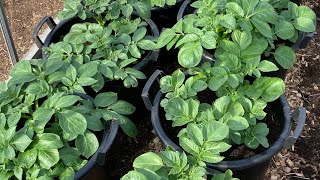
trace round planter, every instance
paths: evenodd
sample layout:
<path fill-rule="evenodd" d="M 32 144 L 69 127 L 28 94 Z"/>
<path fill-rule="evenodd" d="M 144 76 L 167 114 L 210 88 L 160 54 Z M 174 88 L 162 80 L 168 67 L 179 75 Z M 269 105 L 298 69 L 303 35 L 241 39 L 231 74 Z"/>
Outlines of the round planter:
<path fill-rule="evenodd" d="M 250 158 L 238 160 L 228 161 L 223 161 L 217 164 L 207 164 L 208 167 L 222 171 L 229 169 L 233 171 L 235 177 L 242 179 L 249 180 L 263 180 L 268 169 L 271 160 L 273 156 L 277 154 L 281 149 L 286 148 L 290 148 L 295 142 L 300 135 L 303 129 L 306 118 L 306 109 L 301 107 L 292 113 L 291 112 L 288 103 L 286 99 L 283 95 L 275 102 L 275 108 L 282 110 L 282 116 L 277 118 L 281 120 L 282 128 L 281 134 L 277 140 L 267 149 L 265 151 Z M 168 134 L 166 134 L 164 129 L 160 120 L 160 101 L 164 96 L 158 88 L 158 90 L 154 100 L 150 100 L 149 92 L 155 81 L 160 79 L 162 75 L 162 71 L 157 70 L 150 78 L 147 83 L 142 93 L 142 97 L 144 101 L 146 106 L 151 112 L 151 120 L 155 131 L 158 136 L 163 143 L 167 146 L 169 146 L 178 151 L 182 151 L 181 147 L 175 143 L 173 141 Z M 290 135 L 292 123 L 292 120 L 296 121 L 297 123 L 294 133 Z"/>
<path fill-rule="evenodd" d="M 84 177 L 96 166 L 103 166 L 105 163 L 105 159 L 107 152 L 110 148 L 116 136 L 118 131 L 119 125 L 117 121 L 109 121 L 104 123 L 105 127 L 100 145 L 96 153 L 88 160 L 87 164 L 83 166 L 80 170 L 75 173 L 75 179 L 80 179 Z M 75 94 L 78 95 L 83 98 L 86 99 L 91 99 L 93 98 L 89 96 L 84 94 L 77 94 L 79 93 Z"/>
<path fill-rule="evenodd" d="M 34 43 L 39 47 L 37 48 L 41 49 L 44 47 L 49 47 L 51 43 L 55 43 L 60 41 L 62 37 L 66 35 L 74 24 L 86 22 L 93 22 L 89 20 L 84 21 L 77 17 L 62 21 L 58 24 L 56 24 L 52 17 L 46 16 L 38 23 L 32 35 Z M 139 70 L 141 70 L 145 68 L 150 64 L 157 61 L 158 59 L 159 54 L 160 50 L 152 50 L 154 51 L 149 51 L 142 60 L 140 60 L 138 64 L 137 64 L 132 68 Z M 159 31 L 156 25 L 151 19 L 146 19 L 148 20 L 145 20 L 148 24 L 151 31 L 151 35 L 157 37 L 159 36 Z M 51 30 L 43 42 L 42 41 L 38 35 L 40 30 L 44 25 L 45 24 L 47 24 Z M 46 60 L 46 55 L 42 50 L 42 58 Z"/>
<path fill-rule="evenodd" d="M 299 31 L 299 35 L 298 39 L 291 47 L 294 51 L 295 52 L 299 50 L 299 49 L 303 49 L 307 47 L 314 35 L 315 35 L 316 31 L 311 33 L 308 33 Z M 183 16 L 187 15 L 188 14 L 195 13 L 195 9 L 194 8 L 190 6 L 191 0 L 185 0 L 181 6 L 178 12 L 177 17 L 177 21 L 178 21 L 183 18 Z M 283 68 L 278 65 L 279 69 L 278 71 L 267 73 L 269 77 L 279 77 L 283 79 L 285 79 L 287 71 L 287 70 Z M 211 53 L 205 50 L 203 50 L 202 60 L 207 61 L 215 61 L 214 55 Z M 302 2 L 299 0 L 295 0 L 294 3 L 299 4 Z M 269 60 L 277 64 L 274 58 L 273 57 Z M 317 22 L 318 21 L 315 21 L 315 26 Z"/>

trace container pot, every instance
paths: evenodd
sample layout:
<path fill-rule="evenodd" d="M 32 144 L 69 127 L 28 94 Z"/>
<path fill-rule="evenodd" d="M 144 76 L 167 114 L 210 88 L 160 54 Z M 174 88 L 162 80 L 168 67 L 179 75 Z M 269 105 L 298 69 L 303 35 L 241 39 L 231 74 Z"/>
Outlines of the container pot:
<path fill-rule="evenodd" d="M 59 22 L 61 23 L 56 24 L 52 17 L 46 16 L 38 23 L 38 24 L 35 29 L 32 36 L 34 43 L 39 47 L 37 48 L 42 49 L 44 47 L 49 47 L 51 43 L 55 43 L 61 41 L 61 37 L 62 39 L 70 30 L 73 25 L 79 23 L 89 22 L 93 22 L 95 21 L 89 19 L 85 21 L 80 19 L 81 18 L 76 17 Z M 137 70 L 143 70 L 149 65 L 157 61 L 158 59 L 159 54 L 160 50 L 152 50 L 154 51 L 149 51 L 143 59 L 139 61 L 140 62 L 133 67 L 133 68 Z M 156 25 L 151 19 L 148 19 L 144 21 L 146 21 L 148 25 L 151 32 L 151 35 L 157 37 L 159 36 L 159 31 Z M 43 42 L 38 35 L 41 29 L 44 25 L 45 24 L 47 24 L 51 30 L 47 36 Z M 46 55 L 42 50 L 42 58 L 46 60 Z"/>
<path fill-rule="evenodd" d="M 250 158 L 238 160 L 228 161 L 223 161 L 219 163 L 215 164 L 207 164 L 208 167 L 222 171 L 229 169 L 233 171 L 235 177 L 242 179 L 249 180 L 263 180 L 268 169 L 271 160 L 273 156 L 277 154 L 280 150 L 284 148 L 288 149 L 293 145 L 300 135 L 303 129 L 305 123 L 306 117 L 306 109 L 302 107 L 299 108 L 292 113 L 291 113 L 289 105 L 285 97 L 282 95 L 279 99 L 275 101 L 273 109 L 281 110 L 281 117 L 275 117 L 282 121 L 281 122 L 282 129 L 279 138 L 267 149 L 261 153 L 254 156 Z M 147 109 L 151 111 L 151 118 L 152 124 L 156 133 L 162 142 L 167 146 L 169 146 L 178 151 L 182 151 L 182 148 L 171 139 L 170 135 L 166 134 L 166 133 L 160 120 L 160 101 L 164 96 L 158 88 L 157 93 L 152 101 L 149 93 L 151 88 L 154 84 L 157 79 L 159 81 L 162 75 L 162 71 L 157 70 L 150 78 L 144 88 L 142 93 L 142 97 Z M 295 121 L 297 124 L 293 134 L 291 134 L 292 121 Z"/>
<path fill-rule="evenodd" d="M 299 36 L 297 41 L 293 44 L 292 43 L 291 47 L 295 53 L 296 52 L 300 49 L 303 49 L 307 47 L 314 35 L 315 35 L 316 31 L 311 33 L 303 32 L 299 31 Z M 178 12 L 177 17 L 177 21 L 178 21 L 188 14 L 195 13 L 195 9 L 189 5 L 193 2 L 190 0 L 185 0 L 181 6 Z M 279 65 L 278 64 L 273 57 L 269 59 L 271 60 L 270 61 L 276 63 L 279 68 L 279 70 L 274 72 L 267 73 L 269 77 L 279 77 L 283 79 L 285 79 L 287 71 L 287 70 L 283 68 Z M 215 61 L 214 55 L 211 53 L 205 50 L 203 50 L 203 52 L 202 59 L 206 61 Z M 294 0 L 296 1 L 291 1 L 297 4 L 301 4 L 301 0 Z M 315 25 L 317 25 L 317 21 L 315 21 Z"/>
<path fill-rule="evenodd" d="M 80 170 L 75 173 L 75 178 L 73 179 L 80 179 L 84 177 L 92 170 L 97 166 L 103 166 L 105 163 L 105 159 L 107 152 L 110 148 L 116 136 L 118 131 L 119 125 L 117 121 L 109 121 L 104 123 L 105 127 L 100 145 L 96 153 L 88 160 L 87 164 L 80 169 Z M 94 100 L 93 99 L 93 98 L 89 96 L 84 94 L 76 93 L 76 95 L 78 95 L 84 99 Z"/>

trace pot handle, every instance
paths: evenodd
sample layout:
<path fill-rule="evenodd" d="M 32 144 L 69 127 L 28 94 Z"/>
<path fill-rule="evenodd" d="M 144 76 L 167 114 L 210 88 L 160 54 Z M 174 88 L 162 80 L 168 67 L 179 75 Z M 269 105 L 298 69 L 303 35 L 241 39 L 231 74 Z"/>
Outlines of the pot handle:
<path fill-rule="evenodd" d="M 287 149 L 291 148 L 291 147 L 296 141 L 299 137 L 303 130 L 305 124 L 306 118 L 306 108 L 302 107 L 300 107 L 294 111 L 291 115 L 292 120 L 294 120 L 297 124 L 295 129 L 292 135 L 288 137 L 285 141 L 283 145 L 284 148 Z"/>
<path fill-rule="evenodd" d="M 150 112 L 153 106 L 153 104 L 150 98 L 150 90 L 152 86 L 155 82 L 157 80 L 159 84 L 160 78 L 159 80 L 159 76 L 161 78 L 163 75 L 164 74 L 163 71 L 159 70 L 156 70 L 148 80 L 145 85 L 142 92 L 141 96 L 147 109 L 148 109 Z"/>
<path fill-rule="evenodd" d="M 32 35 L 33 40 L 35 44 L 36 44 L 39 49 L 41 49 L 42 48 L 44 44 L 40 38 L 38 34 L 45 23 L 49 26 L 50 29 L 52 29 L 56 27 L 57 26 L 55 22 L 52 17 L 48 16 L 45 16 L 38 24 L 35 29 Z"/>

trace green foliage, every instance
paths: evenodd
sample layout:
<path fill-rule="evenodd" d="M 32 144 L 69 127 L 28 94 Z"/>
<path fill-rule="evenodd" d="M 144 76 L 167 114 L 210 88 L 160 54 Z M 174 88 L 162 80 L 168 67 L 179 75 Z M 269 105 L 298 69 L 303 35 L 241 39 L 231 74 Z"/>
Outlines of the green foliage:
<path fill-rule="evenodd" d="M 152 152 L 148 152 L 141 155 L 136 158 L 133 163 L 134 170 L 129 172 L 121 178 L 121 180 L 142 179 L 142 180 L 155 179 L 166 179 L 170 180 L 179 179 L 198 179 L 205 180 L 207 175 L 205 167 L 205 163 L 199 159 L 196 159 L 192 156 L 188 156 L 183 152 L 174 151 L 168 148 L 165 150 L 160 152 L 160 156 Z M 232 172 L 228 169 L 225 174 L 219 174 L 213 175 L 213 180 L 219 179 L 232 180 L 237 180 L 236 178 L 232 178 Z"/>
<path fill-rule="evenodd" d="M 153 42 L 147 37 L 147 31 L 146 22 L 145 22 L 139 18 L 133 19 L 125 17 L 121 17 L 116 20 L 112 21 L 105 27 L 95 23 L 86 23 L 76 24 L 72 26 L 69 33 L 64 36 L 63 41 L 56 43 L 52 43 L 49 48 L 46 48 L 46 52 L 48 56 L 48 60 L 58 69 L 59 69 L 57 61 L 63 61 L 58 64 L 69 63 L 75 68 L 66 69 L 69 75 L 64 81 L 65 86 L 76 83 L 75 82 L 81 86 L 91 86 L 96 92 L 102 89 L 106 81 L 115 80 L 122 80 L 125 87 L 137 87 L 139 79 L 146 79 L 145 75 L 141 72 L 132 68 L 144 55 Z M 52 78 L 59 79 L 60 74 L 57 71 Z M 79 73 L 79 79 L 74 77 Z M 92 71 L 86 71 L 89 67 Z M 77 68 L 79 72 L 75 72 Z"/>
<path fill-rule="evenodd" d="M 167 5 L 170 6 L 175 4 L 177 0 L 149 0 L 145 1 L 139 0 L 105 0 L 107 1 L 101 0 L 64 0 L 64 7 L 62 11 L 58 15 L 59 19 L 64 20 L 69 19 L 75 16 L 79 17 L 83 20 L 91 18 L 94 18 L 100 25 L 104 25 L 107 21 L 116 19 L 122 16 L 129 17 L 133 14 L 133 11 L 136 11 L 139 15 L 141 17 L 145 19 L 150 18 L 151 14 L 152 7 L 163 7 Z"/>
<path fill-rule="evenodd" d="M 188 68 L 195 67 L 200 63 L 202 55 L 203 49 L 216 49 L 215 56 L 219 60 L 219 56 L 225 52 L 232 53 L 245 60 L 249 58 L 248 54 L 253 53 L 258 56 L 263 55 L 270 59 L 270 55 L 274 54 L 275 58 L 281 67 L 287 69 L 291 68 L 295 58 L 293 51 L 283 44 L 279 43 L 280 39 L 296 42 L 297 40 L 299 31 L 304 32 L 315 32 L 315 23 L 316 17 L 314 12 L 309 8 L 305 6 L 298 6 L 292 2 L 284 1 L 271 1 L 245 0 L 230 2 L 223 0 L 216 1 L 212 0 L 197 0 L 190 5 L 196 9 L 195 14 L 187 15 L 180 20 L 171 28 L 163 31 L 157 41 L 156 48 L 161 48 L 165 46 L 170 50 L 172 47 L 179 48 L 178 60 L 181 66 Z M 283 58 L 279 57 L 283 52 L 285 54 Z M 258 69 L 254 74 L 259 76 Z"/>
<path fill-rule="evenodd" d="M 244 78 L 250 73 L 244 74 L 243 69 L 247 68 L 249 61 L 247 64 L 239 62 L 240 57 L 231 54 L 223 53 L 213 66 L 211 63 L 203 63 L 202 66 L 189 69 L 187 75 L 177 69 L 171 76 L 165 76 L 161 78 L 160 83 L 161 92 L 165 93 L 165 98 L 161 101 L 161 105 L 164 109 L 166 114 L 166 119 L 173 121 L 173 126 L 188 126 L 178 133 L 180 146 L 187 152 L 198 158 L 205 162 L 216 163 L 223 159 L 219 153 L 227 150 L 231 146 L 227 143 L 244 144 L 251 148 L 257 148 L 261 143 L 265 148 L 269 146 L 266 137 L 269 131 L 264 123 L 258 123 L 257 121 L 263 120 L 266 115 L 264 109 L 268 103 L 276 100 L 284 93 L 285 87 L 284 81 L 279 78 L 263 77 L 258 77 L 251 83 Z M 276 66 L 269 61 L 261 61 L 259 64 L 259 55 L 255 66 L 257 71 L 266 72 L 269 70 L 276 70 Z M 199 101 L 198 94 L 204 92 L 213 94 L 212 104 L 203 103 Z M 246 43 L 240 40 L 243 35 L 239 34 L 233 37 L 239 39 L 238 43 Z M 247 46 L 250 47 L 249 41 Z"/>
<path fill-rule="evenodd" d="M 122 100 L 118 100 L 117 94 L 113 92 L 106 92 L 98 94 L 92 99 L 85 99 L 78 93 L 83 93 L 85 87 L 93 84 L 91 83 L 78 83 L 81 79 L 93 77 L 97 72 L 97 65 L 93 62 L 85 64 L 72 64 L 65 62 L 61 59 L 53 60 L 23 60 L 16 64 L 11 73 L 11 78 L 7 83 L 2 86 L 0 93 L 0 155 L 0 166 L 1 178 L 7 179 L 11 177 L 31 179 L 46 178 L 52 179 L 60 176 L 64 179 L 72 179 L 75 173 L 85 165 L 87 161 L 99 148 L 99 142 L 94 132 L 104 130 L 103 121 L 116 120 L 120 123 L 123 128 L 124 132 L 130 136 L 135 136 L 137 133 L 136 128 L 132 122 L 125 116 L 132 114 L 136 108 L 129 103 Z M 67 51 L 61 46 L 61 51 Z M 54 78 L 58 72 L 59 76 Z M 92 71 L 87 71 L 88 67 Z M 51 68 L 56 69 L 53 72 Z"/>

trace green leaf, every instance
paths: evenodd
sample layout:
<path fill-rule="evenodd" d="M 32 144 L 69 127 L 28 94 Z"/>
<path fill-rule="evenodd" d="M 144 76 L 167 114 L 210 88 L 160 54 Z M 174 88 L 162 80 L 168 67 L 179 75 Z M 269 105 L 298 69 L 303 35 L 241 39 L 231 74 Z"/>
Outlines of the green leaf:
<path fill-rule="evenodd" d="M 121 7 L 122 14 L 126 17 L 130 17 L 133 11 L 133 8 L 131 4 L 127 4 L 127 5 Z"/>
<path fill-rule="evenodd" d="M 279 46 L 274 53 L 275 60 L 280 64 L 283 68 L 288 69 L 292 68 L 294 63 L 295 63 L 296 57 L 294 52 L 290 47 L 286 46 Z"/>
<path fill-rule="evenodd" d="M 180 156 L 179 152 L 175 151 L 164 150 L 166 151 L 161 151 L 160 154 L 161 157 L 166 166 L 171 167 L 173 167 L 177 165 L 181 165 L 179 164 L 181 163 Z"/>
<path fill-rule="evenodd" d="M 96 63 L 94 62 L 91 62 L 84 64 L 79 67 L 78 71 L 78 75 L 80 78 L 83 77 L 93 77 L 98 71 L 98 67 Z"/>
<path fill-rule="evenodd" d="M 15 167 L 14 170 L 14 174 L 17 179 L 22 180 L 23 170 L 21 167 Z"/>
<path fill-rule="evenodd" d="M 213 31 L 207 31 L 201 38 L 201 45 L 206 49 L 212 49 L 216 48 L 217 40 L 216 42 L 217 34 Z"/>
<path fill-rule="evenodd" d="M 252 43 L 248 46 L 248 48 L 242 51 L 241 54 L 241 58 L 245 59 L 254 57 L 259 56 L 267 49 L 268 45 L 268 43 L 266 39 L 262 38 L 258 39 L 253 39 Z"/>
<path fill-rule="evenodd" d="M 82 77 L 78 79 L 77 82 L 80 86 L 89 86 L 94 84 L 98 81 L 96 79 L 92 78 L 84 77 Z"/>
<path fill-rule="evenodd" d="M 60 176 L 60 178 L 59 176 L 60 180 L 73 180 L 75 176 L 75 173 L 72 167 L 67 167 Z"/>
<path fill-rule="evenodd" d="M 185 137 L 181 136 L 180 138 L 179 136 L 179 143 L 182 148 L 187 152 L 193 155 L 198 155 L 200 151 L 200 148 L 196 143 L 189 139 Z"/>
<path fill-rule="evenodd" d="M 222 39 L 220 46 L 221 44 L 221 48 L 227 52 L 237 55 L 240 55 L 240 47 L 235 43 L 231 41 L 224 39 L 223 41 Z"/>
<path fill-rule="evenodd" d="M 4 140 L 8 142 L 11 141 L 14 136 L 15 136 L 16 132 L 16 127 L 18 126 L 14 126 L 12 127 L 11 127 L 5 131 L 3 131 L 3 132 L 5 136 L 4 135 Z"/>
<path fill-rule="evenodd" d="M 94 100 L 94 103 L 96 107 L 105 107 L 109 106 L 117 101 L 118 98 L 117 93 L 111 92 L 107 92 L 105 93 L 101 93 L 96 96 Z"/>
<path fill-rule="evenodd" d="M 142 27 L 138 29 L 134 32 L 132 39 L 133 41 L 138 42 L 144 38 L 147 32 L 147 29 L 144 27 Z"/>
<path fill-rule="evenodd" d="M 21 61 L 20 61 L 16 64 L 13 67 L 11 71 L 10 76 L 12 77 L 9 81 L 14 84 L 20 84 L 28 82 L 30 82 L 36 79 L 35 73 L 34 75 L 32 72 L 32 70 L 31 65 L 29 60 L 23 60 Z"/>
<path fill-rule="evenodd" d="M 37 136 L 35 148 L 40 149 L 56 149 L 60 148 L 64 146 L 62 141 L 58 135 L 51 133 L 44 133 L 42 134 L 38 134 Z"/>
<path fill-rule="evenodd" d="M 209 80 L 208 85 L 209 89 L 213 91 L 217 91 L 221 86 L 223 86 L 228 79 L 228 77 L 227 73 L 224 68 L 220 67 L 213 67 L 211 70 L 211 74 L 213 74 L 213 75 Z"/>
<path fill-rule="evenodd" d="M 273 63 L 269 61 L 265 60 L 263 61 L 261 61 L 258 66 L 258 69 L 263 72 L 270 72 L 279 70 L 277 66 Z"/>
<path fill-rule="evenodd" d="M 133 68 L 126 68 L 125 70 L 128 74 L 133 76 L 137 79 L 146 79 L 146 77 L 144 73 L 140 71 Z"/>
<path fill-rule="evenodd" d="M 212 120 L 204 124 L 203 129 L 204 140 L 207 141 L 220 141 L 227 137 L 229 133 L 229 128 L 226 124 L 216 121 Z"/>
<path fill-rule="evenodd" d="M 59 123 L 64 132 L 69 133 L 67 134 L 72 134 L 76 135 L 83 134 L 87 128 L 87 123 L 85 117 L 79 113 L 69 110 L 68 110 L 65 109 L 58 113 L 59 121 Z"/>
<path fill-rule="evenodd" d="M 111 109 L 117 113 L 123 115 L 128 115 L 132 114 L 135 110 L 136 108 L 131 104 L 125 101 L 121 100 L 118 101 L 109 106 L 109 109 Z"/>
<path fill-rule="evenodd" d="M 234 14 L 235 15 L 241 16 L 242 17 L 244 16 L 244 12 L 241 6 L 235 2 L 228 2 L 226 6 L 227 10 L 228 10 Z"/>
<path fill-rule="evenodd" d="M 261 19 L 260 20 L 266 21 L 273 24 L 277 21 L 278 17 L 278 15 L 273 6 L 267 2 L 263 1 L 260 1 L 255 8 L 254 13 L 253 11 L 254 17 Z"/>
<path fill-rule="evenodd" d="M 141 58 L 141 54 L 137 46 L 137 45 L 134 44 L 129 46 L 129 51 L 132 56 L 136 58 Z"/>
<path fill-rule="evenodd" d="M 248 122 L 244 117 L 239 117 L 240 116 L 236 117 L 232 117 L 229 121 L 228 119 L 227 124 L 229 127 L 229 128 L 236 131 L 243 130 L 249 127 L 249 123 Z"/>
<path fill-rule="evenodd" d="M 199 146 L 202 146 L 203 142 L 203 137 L 201 129 L 194 124 L 188 124 L 187 129 L 188 137 L 193 141 Z"/>
<path fill-rule="evenodd" d="M 21 112 L 15 112 L 9 116 L 7 120 L 7 124 L 9 128 L 13 127 L 17 125 L 21 118 Z"/>
<path fill-rule="evenodd" d="M 121 180 L 148 180 L 144 175 L 136 171 L 130 171 L 122 177 Z"/>
<path fill-rule="evenodd" d="M 264 136 L 256 136 L 256 138 L 259 142 L 260 144 L 266 148 L 270 147 L 269 146 L 268 139 Z"/>
<path fill-rule="evenodd" d="M 23 151 L 29 146 L 32 141 L 27 135 L 23 134 L 21 135 L 16 135 L 13 139 L 11 143 L 15 148 L 16 149 L 21 152 L 25 152 Z"/>
<path fill-rule="evenodd" d="M 3 154 L 5 157 L 6 158 L 9 160 L 13 160 L 15 158 L 16 154 L 14 148 L 12 146 L 8 145 L 8 146 L 4 148 L 3 153 L 5 154 Z"/>
<path fill-rule="evenodd" d="M 200 42 L 191 43 L 191 42 L 184 45 L 183 46 L 180 50 L 178 54 L 178 60 L 180 65 L 186 68 L 189 68 L 197 66 L 200 63 L 203 51 L 202 47 Z"/>
<path fill-rule="evenodd" d="M 198 40 L 199 40 L 199 36 L 195 34 L 187 34 L 177 42 L 175 47 L 179 47 L 184 44 L 190 42 L 194 42 Z"/>
<path fill-rule="evenodd" d="M 59 109 L 62 108 L 69 107 L 75 104 L 78 101 L 83 99 L 79 96 L 75 95 L 67 95 L 65 96 L 60 97 L 58 101 L 55 103 L 54 107 Z"/>
<path fill-rule="evenodd" d="M 282 39 L 286 40 L 291 38 L 293 37 L 295 33 L 295 29 L 293 25 L 289 22 L 285 20 L 284 20 L 277 22 L 275 25 L 275 31 L 276 35 Z"/>
<path fill-rule="evenodd" d="M 88 129 L 89 129 L 93 131 L 102 131 L 104 128 L 103 124 L 100 119 L 101 119 L 101 117 L 96 115 L 91 115 L 93 116 L 85 116 L 85 117 L 87 121 L 87 125 Z"/>
<path fill-rule="evenodd" d="M 72 65 L 71 65 L 67 68 L 66 73 L 66 79 L 67 77 L 70 81 L 75 82 L 77 74 L 77 72 L 74 66 Z"/>
<path fill-rule="evenodd" d="M 201 159 L 206 162 L 212 163 L 216 163 L 221 162 L 224 158 L 224 157 L 217 155 L 215 155 L 209 152 L 203 152 L 201 155 Z"/>
<path fill-rule="evenodd" d="M 142 174 L 149 180 L 149 179 L 152 180 L 150 179 L 155 180 L 160 180 L 163 178 L 155 172 L 148 169 L 143 169 L 137 168 L 136 170 Z"/>
<path fill-rule="evenodd" d="M 152 171 L 156 171 L 160 169 L 164 165 L 162 161 L 161 157 L 160 157 L 156 154 L 152 152 L 148 152 L 139 156 L 134 160 L 133 165 L 134 168 L 138 168 L 147 169 Z"/>
<path fill-rule="evenodd" d="M 155 43 L 153 41 L 144 39 L 145 40 L 140 40 L 137 44 L 138 47 L 145 50 L 153 50 L 157 49 L 157 47 Z"/>
<path fill-rule="evenodd" d="M 119 124 L 124 133 L 130 137 L 136 137 L 138 135 L 138 131 L 134 123 L 128 118 L 124 116 L 120 115 L 119 114 L 119 118 L 117 119 L 119 122 Z"/>
<path fill-rule="evenodd" d="M 6 118 L 4 113 L 0 113 L 0 130 L 4 130 L 4 128 L 6 124 Z"/>
<path fill-rule="evenodd" d="M 45 169 L 49 169 L 57 163 L 58 163 L 59 159 L 59 153 L 57 149 L 41 149 L 43 150 L 38 150 L 38 159 L 41 167 Z"/>
<path fill-rule="evenodd" d="M 233 30 L 236 28 L 236 19 L 232 16 L 234 15 L 229 14 L 225 14 L 227 15 L 224 15 L 221 17 L 220 24 L 226 28 Z"/>
<path fill-rule="evenodd" d="M 308 18 L 314 21 L 315 19 L 316 21 L 316 15 L 314 11 L 308 7 L 306 6 L 301 5 L 298 7 L 298 11 L 299 17 L 303 17 Z"/>
<path fill-rule="evenodd" d="M 294 23 L 294 27 L 299 30 L 305 32 L 314 32 L 316 29 L 314 22 L 312 19 L 304 17 L 300 17 L 296 19 L 295 19 Z"/>
<path fill-rule="evenodd" d="M 252 37 L 250 33 L 246 31 L 240 32 L 242 31 L 236 30 L 234 31 L 233 32 L 231 36 L 233 41 L 239 46 L 241 50 L 245 50 L 252 42 Z"/>
<path fill-rule="evenodd" d="M 179 117 L 183 117 L 183 116 L 187 115 L 188 111 L 188 106 L 187 102 L 182 99 L 183 98 L 177 97 L 173 97 L 175 98 L 170 99 L 168 103 L 166 109 L 167 107 L 167 111 L 175 116 Z"/>
<path fill-rule="evenodd" d="M 68 54 L 72 53 L 72 47 L 69 43 L 62 41 L 51 45 L 50 47 L 51 47 L 53 52 L 56 53 L 64 54 Z"/>
<path fill-rule="evenodd" d="M 268 23 L 258 18 L 254 17 L 250 19 L 252 20 L 251 21 L 256 28 L 257 28 L 260 33 L 266 37 L 271 39 L 273 38 L 272 36 L 273 34 L 271 28 Z"/>
<path fill-rule="evenodd" d="M 76 147 L 81 154 L 82 155 L 88 159 L 90 157 L 97 151 L 99 147 L 99 143 L 97 138 L 92 132 L 88 131 L 87 131 L 83 134 L 85 135 L 81 135 L 76 138 L 75 143 Z"/>
<path fill-rule="evenodd" d="M 156 44 L 157 49 L 158 48 L 161 48 L 168 44 L 176 35 L 175 31 L 171 29 L 166 29 L 162 32 L 161 33 Z"/>
<path fill-rule="evenodd" d="M 204 145 L 204 149 L 205 151 L 209 151 L 213 154 L 219 154 L 219 153 L 227 151 L 230 147 L 231 149 L 231 145 L 228 144 L 224 142 L 206 142 L 205 147 Z"/>
<path fill-rule="evenodd" d="M 239 1 L 241 2 L 244 12 L 245 10 L 245 15 L 247 15 L 247 16 L 253 13 L 254 9 L 258 3 L 260 1 L 258 0 L 243 0 Z"/>
<path fill-rule="evenodd" d="M 43 132 L 44 128 L 48 122 L 49 122 L 52 117 L 52 116 L 55 112 L 54 110 L 50 108 L 40 107 L 36 109 L 36 111 L 32 114 L 35 121 L 35 131 Z"/>
<path fill-rule="evenodd" d="M 150 18 L 151 14 L 151 6 L 146 3 L 138 1 L 134 3 L 133 6 L 140 16 L 144 19 Z"/>
<path fill-rule="evenodd" d="M 35 162 L 36 162 L 37 158 L 37 150 L 35 149 L 31 149 L 22 153 L 19 153 L 18 158 L 18 162 L 20 166 L 28 169 L 28 168 L 32 167 Z"/>
<path fill-rule="evenodd" d="M 254 128 L 254 134 L 256 135 L 267 136 L 269 133 L 269 127 L 268 129 L 267 124 L 263 123 L 259 123 L 255 125 Z"/>
<path fill-rule="evenodd" d="M 285 84 L 283 80 L 279 78 L 269 78 L 267 81 L 265 86 L 266 88 L 262 94 L 261 97 L 267 102 L 271 102 L 279 98 L 285 91 Z"/>

